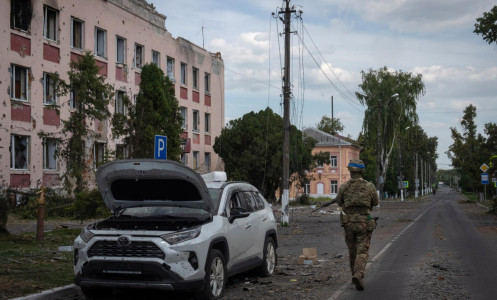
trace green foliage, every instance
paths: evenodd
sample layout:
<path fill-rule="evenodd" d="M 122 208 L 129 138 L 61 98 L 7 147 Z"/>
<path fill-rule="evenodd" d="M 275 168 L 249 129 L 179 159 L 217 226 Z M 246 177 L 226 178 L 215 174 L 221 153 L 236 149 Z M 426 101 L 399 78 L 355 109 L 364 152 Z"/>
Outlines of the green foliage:
<path fill-rule="evenodd" d="M 153 158 L 154 152 L 154 141 L 155 135 L 162 135 L 167 136 L 167 149 L 168 159 L 179 161 L 181 153 L 181 144 L 180 135 L 183 131 L 181 127 L 182 125 L 182 119 L 178 102 L 175 96 L 173 84 L 160 68 L 153 64 L 147 64 L 142 67 L 140 87 L 136 102 L 136 106 L 133 106 L 127 98 L 124 102 L 128 113 L 125 115 L 115 113 L 112 120 L 114 137 L 123 137 L 126 144 L 131 146 L 131 157 L 136 158 Z"/>
<path fill-rule="evenodd" d="M 72 189 L 72 179 L 75 183 L 74 192 L 79 192 L 86 188 L 87 184 L 85 177 L 85 173 L 89 171 L 90 167 L 85 157 L 85 141 L 93 139 L 97 137 L 95 132 L 89 124 L 93 121 L 102 121 L 111 116 L 108 110 L 108 105 L 113 96 L 113 87 L 105 82 L 105 78 L 98 74 L 100 67 L 96 65 L 95 59 L 91 52 L 87 51 L 81 56 L 77 62 L 71 62 L 68 73 L 70 84 L 65 83 L 63 80 L 57 77 L 56 81 L 57 93 L 60 95 L 65 95 L 71 91 L 73 92 L 76 104 L 76 109 L 70 115 L 69 119 L 61 121 L 63 125 L 62 132 L 64 138 L 58 148 L 57 155 L 63 158 L 66 164 L 66 171 L 63 176 L 66 189 L 69 193 Z"/>
<path fill-rule="evenodd" d="M 326 164 L 330 164 L 330 153 L 328 152 L 320 152 L 318 153 L 313 155 L 313 159 L 316 163 L 317 166 L 322 166 Z"/>
<path fill-rule="evenodd" d="M 477 126 L 475 120 L 477 115 L 475 106 L 470 105 L 465 108 L 463 117 L 461 121 L 462 133 L 455 128 L 451 127 L 451 131 L 453 142 L 446 153 L 452 161 L 452 165 L 458 172 L 460 176 L 459 184 L 464 191 L 476 192 L 484 189 L 480 182 L 480 166 L 484 163 L 490 164 L 492 156 L 496 154 L 497 136 L 497 126 L 494 122 L 485 124 L 485 136 L 477 133 Z M 495 171 L 495 167 L 487 171 L 491 174 Z"/>
<path fill-rule="evenodd" d="M 70 209 L 75 219 L 82 221 L 89 219 L 96 218 L 101 218 L 110 216 L 110 212 L 108 208 L 105 207 L 101 194 L 96 188 L 92 190 L 87 190 L 80 192 L 75 195 L 75 200 L 73 204 Z"/>
<path fill-rule="evenodd" d="M 338 133 L 343 131 L 344 127 L 339 118 L 333 118 L 333 119 L 325 115 L 324 115 L 319 122 L 316 127 L 320 130 L 329 134 L 334 135 Z"/>
<path fill-rule="evenodd" d="M 214 150 L 224 161 L 228 179 L 233 180 L 247 181 L 258 188 L 267 200 L 275 199 L 275 192 L 281 184 L 282 165 L 283 119 L 269 108 L 263 111 L 246 113 L 242 118 L 230 121 L 228 126 L 222 130 L 221 135 L 215 139 Z M 313 162 L 311 151 L 315 144 L 315 140 L 308 138 L 303 139 L 301 131 L 291 125 L 290 132 L 290 174 L 300 173 L 294 180 L 300 180 L 305 177 L 304 171 L 308 169 Z"/>
<path fill-rule="evenodd" d="M 363 133 L 362 142 L 370 147 L 369 150 L 380 151 L 380 172 L 384 179 L 388 182 L 387 174 L 391 155 L 399 135 L 401 131 L 410 126 L 417 124 L 418 119 L 416 108 L 419 97 L 424 94 L 425 88 L 421 74 L 415 75 L 408 72 L 398 71 L 390 71 L 386 66 L 378 70 L 371 69 L 367 72 L 362 71 L 362 82 L 359 86 L 363 92 L 355 93 L 361 104 L 367 106 L 363 122 Z M 380 129 L 380 139 L 379 150 L 376 145 L 378 130 L 378 124 Z"/>
<path fill-rule="evenodd" d="M 477 23 L 474 24 L 475 28 L 473 32 L 479 35 L 481 34 L 483 39 L 489 44 L 496 43 L 497 41 L 497 6 L 495 6 L 488 12 L 484 12 L 482 17 L 476 19 Z"/>

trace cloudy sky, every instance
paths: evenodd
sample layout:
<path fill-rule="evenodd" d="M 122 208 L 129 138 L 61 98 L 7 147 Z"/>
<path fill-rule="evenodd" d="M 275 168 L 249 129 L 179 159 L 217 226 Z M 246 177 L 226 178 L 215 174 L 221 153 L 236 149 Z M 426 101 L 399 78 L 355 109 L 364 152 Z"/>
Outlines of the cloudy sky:
<path fill-rule="evenodd" d="M 334 100 L 334 116 L 340 118 L 345 127 L 343 134 L 356 138 L 361 130 L 364 109 L 353 95 L 361 81 L 361 72 L 386 66 L 390 69 L 421 74 L 426 87 L 426 93 L 417 101 L 420 124 L 429 136 L 437 136 L 439 140 L 437 164 L 440 169 L 450 169 L 450 161 L 445 153 L 451 143 L 450 127 L 455 127 L 461 132 L 460 121 L 464 108 L 471 103 L 477 107 L 478 130 L 482 132 L 484 123 L 497 122 L 497 47 L 486 43 L 480 36 L 473 33 L 475 20 L 497 4 L 492 1 L 482 0 L 292 0 L 291 5 L 302 12 L 301 21 L 293 17 L 292 58 L 292 80 L 293 84 L 292 123 L 300 128 L 316 125 L 324 114 L 331 116 L 331 96 Z M 225 87 L 226 121 L 242 117 L 246 112 L 263 110 L 269 105 L 275 112 L 282 114 L 281 97 L 281 62 L 283 58 L 283 38 L 278 35 L 283 29 L 282 22 L 270 16 L 285 4 L 280 0 L 183 0 L 179 1 L 158 1 L 154 4 L 159 12 L 167 16 L 166 27 L 174 37 L 180 36 L 213 52 L 221 52 L 225 67 Z"/>

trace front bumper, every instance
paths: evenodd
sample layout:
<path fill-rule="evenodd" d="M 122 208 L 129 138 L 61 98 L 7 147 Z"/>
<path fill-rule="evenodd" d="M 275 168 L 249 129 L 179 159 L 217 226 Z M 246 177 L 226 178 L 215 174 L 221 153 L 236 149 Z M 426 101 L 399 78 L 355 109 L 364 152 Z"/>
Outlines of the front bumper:
<path fill-rule="evenodd" d="M 203 279 L 190 281 L 182 279 L 175 273 L 171 271 L 169 265 L 152 262 L 107 261 L 103 260 L 93 260 L 82 266 L 82 272 L 76 275 L 75 280 L 75 284 L 81 287 L 89 287 L 114 289 L 129 288 L 142 288 L 172 291 L 180 291 L 184 290 L 193 291 L 201 291 L 205 283 Z"/>

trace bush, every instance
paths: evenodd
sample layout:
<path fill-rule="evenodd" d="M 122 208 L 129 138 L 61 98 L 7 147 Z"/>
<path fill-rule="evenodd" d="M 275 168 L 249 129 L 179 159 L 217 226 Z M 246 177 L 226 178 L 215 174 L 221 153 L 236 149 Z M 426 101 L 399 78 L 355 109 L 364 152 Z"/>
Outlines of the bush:
<path fill-rule="evenodd" d="M 82 221 L 94 218 L 102 218 L 110 216 L 110 211 L 105 206 L 104 202 L 98 189 L 93 189 L 91 190 L 87 190 L 76 194 L 74 202 L 70 209 L 72 216 L 76 219 Z"/>
<path fill-rule="evenodd" d="M 297 202 L 301 204 L 302 205 L 309 205 L 310 203 L 310 198 L 308 194 L 304 194 L 300 195 L 297 199 Z"/>

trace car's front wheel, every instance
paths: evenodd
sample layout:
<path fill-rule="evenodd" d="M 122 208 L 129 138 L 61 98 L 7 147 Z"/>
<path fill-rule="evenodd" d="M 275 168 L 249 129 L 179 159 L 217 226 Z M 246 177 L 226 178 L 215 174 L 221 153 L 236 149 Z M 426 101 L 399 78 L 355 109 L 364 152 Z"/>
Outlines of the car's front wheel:
<path fill-rule="evenodd" d="M 226 281 L 227 277 L 227 273 L 225 264 L 225 260 L 223 255 L 220 251 L 215 249 L 211 249 L 208 256 L 206 263 L 206 271 L 204 287 L 203 292 L 203 299 L 217 299 L 223 296 Z"/>
<path fill-rule="evenodd" d="M 273 239 L 273 238 L 268 236 L 265 240 L 263 251 L 263 263 L 259 269 L 259 272 L 261 276 L 266 277 L 271 276 L 274 272 L 276 267 L 277 261 L 277 257 L 275 243 Z"/>

